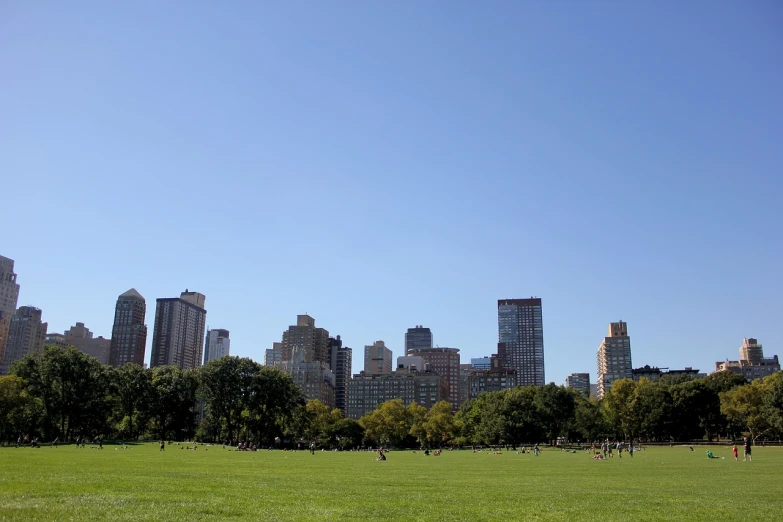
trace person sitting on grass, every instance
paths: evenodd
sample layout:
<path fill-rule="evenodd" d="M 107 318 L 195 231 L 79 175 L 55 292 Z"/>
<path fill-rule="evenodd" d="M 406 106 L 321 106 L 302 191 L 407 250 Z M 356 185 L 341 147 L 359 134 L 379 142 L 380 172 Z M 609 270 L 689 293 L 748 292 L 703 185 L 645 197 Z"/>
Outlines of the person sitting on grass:
<path fill-rule="evenodd" d="M 708 450 L 707 449 L 706 454 L 709 459 L 719 459 L 721 458 L 716 456 L 710 451 L 712 450 Z"/>

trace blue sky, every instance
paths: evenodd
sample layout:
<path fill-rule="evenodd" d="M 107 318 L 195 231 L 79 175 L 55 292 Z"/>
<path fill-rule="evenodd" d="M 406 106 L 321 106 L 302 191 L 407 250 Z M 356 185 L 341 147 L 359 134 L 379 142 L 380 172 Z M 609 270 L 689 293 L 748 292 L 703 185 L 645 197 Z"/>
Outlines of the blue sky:
<path fill-rule="evenodd" d="M 736 358 L 742 337 L 757 336 L 768 355 L 783 354 L 781 256 L 783 252 L 783 67 L 783 9 L 778 2 L 412 2 L 137 2 L 121 4 L 101 2 L 4 2 L 0 9 L 0 168 L 5 229 L 0 254 L 16 259 L 21 304 L 39 306 L 53 333 L 81 320 L 98 335 L 110 336 L 116 296 L 133 286 L 146 297 L 151 341 L 155 298 L 176 296 L 186 288 L 205 293 L 209 327 L 230 329 L 233 353 L 262 360 L 263 353 L 302 312 L 354 348 L 354 371 L 360 370 L 363 346 L 381 338 L 400 356 L 405 330 L 419 323 L 432 328 L 437 345 L 461 348 L 463 359 L 494 353 L 497 340 L 497 298 L 542 297 L 547 380 L 562 383 L 569 372 L 596 371 L 595 353 L 610 321 L 628 321 L 634 364 L 713 369 L 715 360 Z"/>

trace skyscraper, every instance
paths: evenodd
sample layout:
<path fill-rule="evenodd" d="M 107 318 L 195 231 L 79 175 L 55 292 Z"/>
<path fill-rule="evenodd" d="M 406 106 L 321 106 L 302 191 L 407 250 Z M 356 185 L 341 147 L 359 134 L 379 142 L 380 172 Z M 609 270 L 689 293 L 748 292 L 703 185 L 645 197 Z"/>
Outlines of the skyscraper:
<path fill-rule="evenodd" d="M 420 325 L 418 325 L 414 328 L 409 328 L 405 335 L 405 352 L 407 356 L 412 352 L 420 349 L 433 348 L 433 339 L 431 330 Z"/>
<path fill-rule="evenodd" d="M 7 374 L 13 362 L 18 360 L 29 354 L 43 350 L 48 326 L 42 319 L 42 310 L 31 306 L 23 306 L 18 309 L 11 322 L 4 360 L 0 370 L 0 374 Z"/>
<path fill-rule="evenodd" d="M 210 361 L 230 354 L 230 346 L 229 331 L 225 329 L 211 329 L 207 332 L 204 350 L 204 364 Z"/>
<path fill-rule="evenodd" d="M 284 372 L 289 374 L 305 395 L 308 400 L 318 399 L 333 408 L 336 404 L 335 383 L 335 376 L 330 367 L 329 340 L 329 334 L 327 330 L 315 327 L 315 320 L 307 315 L 298 315 L 297 324 L 289 327 L 283 334 L 281 350 L 281 362 L 274 364 Z"/>
<path fill-rule="evenodd" d="M 147 327 L 145 323 L 146 309 L 146 301 L 135 289 L 133 287 L 118 297 L 115 308 L 114 324 L 112 329 L 111 344 L 109 355 L 109 364 L 113 366 L 120 366 L 129 362 L 142 366 L 144 362 L 147 336 Z"/>
<path fill-rule="evenodd" d="M 0 256 L 0 369 L 2 369 L 11 322 L 17 310 L 19 290 L 19 286 L 16 282 L 17 274 L 14 273 L 14 260 Z"/>
<path fill-rule="evenodd" d="M 303 362 L 311 362 L 315 361 L 329 364 L 328 352 L 329 332 L 322 328 L 315 327 L 315 320 L 308 315 L 297 315 L 297 324 L 289 327 L 283 334 L 281 353 L 281 357 L 283 361 L 291 361 L 296 349 L 302 349 Z"/>
<path fill-rule="evenodd" d="M 366 345 L 364 352 L 364 372 L 367 374 L 379 375 L 380 374 L 389 374 L 393 371 L 392 355 L 392 351 L 386 347 L 384 341 L 380 340 L 370 345 Z"/>
<path fill-rule="evenodd" d="M 205 296 L 199 293 L 186 291 L 178 298 L 161 298 L 157 299 L 155 320 L 151 354 L 150 366 L 174 365 L 184 369 L 200 367 L 203 359 L 203 343 L 206 319 Z"/>
<path fill-rule="evenodd" d="M 344 347 L 339 335 L 334 338 L 330 337 L 328 347 L 330 363 L 330 368 L 335 377 L 335 407 L 341 410 L 344 416 L 347 416 L 348 398 L 348 382 L 351 378 L 352 356 L 352 349 L 348 347 Z"/>
<path fill-rule="evenodd" d="M 633 379 L 630 337 L 627 332 L 627 324 L 622 321 L 610 323 L 608 330 L 608 335 L 599 346 L 597 354 L 598 371 L 597 382 L 598 387 L 597 398 L 602 399 L 614 381 L 625 378 Z"/>
<path fill-rule="evenodd" d="M 516 299 L 498 300 L 498 328 L 499 334 L 498 355 L 502 360 L 504 368 L 516 370 L 517 385 L 537 385 L 541 386 L 545 384 L 544 349 L 542 313 L 542 300 L 537 297 L 527 299 Z"/>

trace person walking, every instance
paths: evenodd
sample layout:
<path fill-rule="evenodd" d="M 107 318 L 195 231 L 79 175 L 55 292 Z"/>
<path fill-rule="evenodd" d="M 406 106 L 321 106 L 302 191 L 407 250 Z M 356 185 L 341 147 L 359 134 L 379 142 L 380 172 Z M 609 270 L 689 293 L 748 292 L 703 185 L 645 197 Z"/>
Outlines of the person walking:
<path fill-rule="evenodd" d="M 743 461 L 752 461 L 751 446 L 752 441 L 747 437 L 744 437 L 744 457 Z"/>

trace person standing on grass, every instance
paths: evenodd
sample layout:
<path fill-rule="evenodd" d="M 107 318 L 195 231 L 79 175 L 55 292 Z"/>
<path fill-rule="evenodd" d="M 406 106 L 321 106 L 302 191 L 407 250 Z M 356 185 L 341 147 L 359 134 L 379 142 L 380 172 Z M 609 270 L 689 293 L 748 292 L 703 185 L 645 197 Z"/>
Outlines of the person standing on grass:
<path fill-rule="evenodd" d="M 158 451 L 165 451 L 165 441 L 161 439 L 160 442 L 160 450 Z"/>
<path fill-rule="evenodd" d="M 748 437 L 744 437 L 744 457 L 743 461 L 752 461 L 751 448 L 751 441 Z"/>
<path fill-rule="evenodd" d="M 538 445 L 537 442 L 534 446 L 534 452 L 535 456 L 539 456 L 540 452 L 540 450 Z"/>
<path fill-rule="evenodd" d="M 633 442 L 631 442 L 628 449 L 628 454 L 629 452 L 630 457 L 633 457 L 634 450 L 634 446 Z"/>
<path fill-rule="evenodd" d="M 733 455 L 735 459 L 735 461 L 738 461 L 738 451 L 736 443 L 733 446 Z"/>

